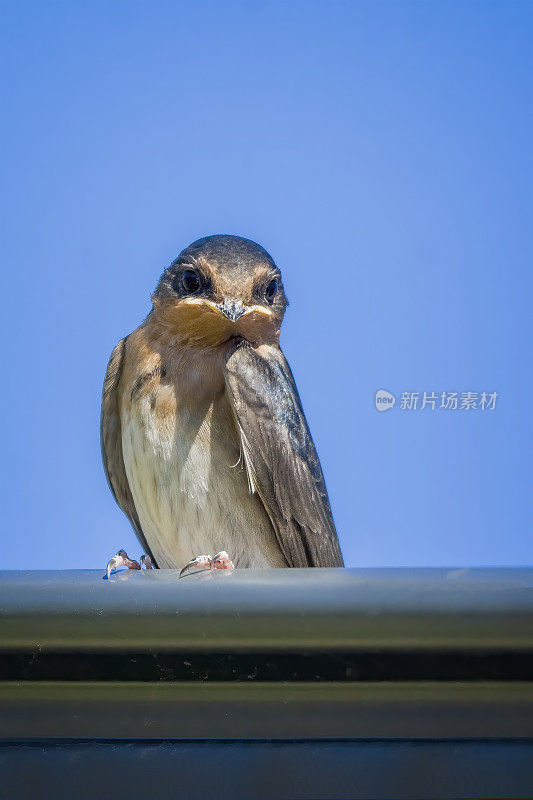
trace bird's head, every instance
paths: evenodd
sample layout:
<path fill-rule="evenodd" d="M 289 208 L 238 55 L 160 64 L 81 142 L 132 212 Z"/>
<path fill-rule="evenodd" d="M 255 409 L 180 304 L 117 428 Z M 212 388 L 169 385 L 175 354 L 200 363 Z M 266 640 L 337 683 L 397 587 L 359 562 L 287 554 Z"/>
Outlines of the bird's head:
<path fill-rule="evenodd" d="M 185 249 L 163 273 L 152 297 L 154 317 L 175 335 L 180 343 L 201 347 L 215 347 L 237 338 L 246 339 L 255 346 L 265 343 L 277 343 L 284 314 L 287 304 L 280 272 L 270 255 L 259 245 L 250 240 L 230 235 L 215 235 L 198 240 Z"/>

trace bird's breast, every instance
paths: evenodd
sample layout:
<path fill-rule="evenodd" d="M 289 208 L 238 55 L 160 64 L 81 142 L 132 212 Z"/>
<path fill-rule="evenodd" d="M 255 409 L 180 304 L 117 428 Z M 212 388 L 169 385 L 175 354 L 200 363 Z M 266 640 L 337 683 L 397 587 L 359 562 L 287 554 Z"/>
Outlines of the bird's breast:
<path fill-rule="evenodd" d="M 159 567 L 179 568 L 198 555 L 226 550 L 237 566 L 285 566 L 271 523 L 258 496 L 250 493 L 242 457 L 239 437 L 225 390 L 194 399 L 180 394 L 179 385 L 152 381 L 143 391 L 131 392 L 131 400 L 122 409 L 121 418 L 123 454 L 127 477 L 145 537 Z"/>

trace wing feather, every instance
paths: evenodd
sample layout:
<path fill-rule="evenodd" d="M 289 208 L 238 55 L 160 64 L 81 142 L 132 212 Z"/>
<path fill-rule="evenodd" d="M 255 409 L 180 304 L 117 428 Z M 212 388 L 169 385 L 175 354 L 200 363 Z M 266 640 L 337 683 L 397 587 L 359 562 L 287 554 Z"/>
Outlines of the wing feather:
<path fill-rule="evenodd" d="M 310 434 L 290 367 L 278 347 L 264 345 L 256 349 L 242 342 L 230 356 L 225 365 L 225 380 L 238 428 L 241 433 L 241 445 L 251 488 L 257 491 L 273 524 L 280 547 L 291 567 L 343 567 L 343 560 L 331 512 L 325 483 L 319 460 Z"/>
<path fill-rule="evenodd" d="M 141 526 L 127 478 L 123 457 L 119 397 L 119 387 L 125 355 L 127 336 L 116 345 L 111 355 L 105 376 L 102 397 L 101 420 L 101 444 L 103 465 L 109 486 L 117 503 L 129 519 L 144 550 L 154 560 L 143 532 Z"/>

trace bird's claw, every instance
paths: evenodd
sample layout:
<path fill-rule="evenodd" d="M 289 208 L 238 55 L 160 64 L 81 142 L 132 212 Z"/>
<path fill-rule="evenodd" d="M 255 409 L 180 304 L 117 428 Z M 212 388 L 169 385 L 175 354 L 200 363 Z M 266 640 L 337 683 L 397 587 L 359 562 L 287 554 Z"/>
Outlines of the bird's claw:
<path fill-rule="evenodd" d="M 136 561 L 128 556 L 125 550 L 121 549 L 116 555 L 109 560 L 106 570 L 107 578 L 109 579 L 113 571 L 117 571 L 118 568 L 124 566 L 131 570 L 140 570 L 144 567 L 146 569 L 154 569 L 152 559 L 147 555 L 142 555 L 139 562 Z"/>
<path fill-rule="evenodd" d="M 207 570 L 211 569 L 211 556 L 206 555 L 202 555 L 193 559 L 186 565 L 181 569 L 179 577 L 181 578 L 186 574 L 201 571 Z"/>
<path fill-rule="evenodd" d="M 180 578 L 188 574 L 202 571 L 220 569 L 229 570 L 233 570 L 234 566 L 226 551 L 221 551 L 213 556 L 207 555 L 201 555 L 191 560 L 180 572 Z"/>

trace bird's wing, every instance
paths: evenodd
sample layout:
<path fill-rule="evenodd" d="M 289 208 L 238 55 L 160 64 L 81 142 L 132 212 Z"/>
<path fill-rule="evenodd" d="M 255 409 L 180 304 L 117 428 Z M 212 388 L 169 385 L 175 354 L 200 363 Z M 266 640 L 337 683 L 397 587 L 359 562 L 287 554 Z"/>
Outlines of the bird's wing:
<path fill-rule="evenodd" d="M 101 444 L 103 465 L 110 488 L 116 501 L 129 519 L 146 554 L 151 556 L 154 560 L 143 533 L 127 478 L 123 456 L 121 427 L 118 389 L 122 372 L 127 336 L 116 345 L 110 357 L 104 381 L 102 396 L 101 421 Z"/>
<path fill-rule="evenodd" d="M 242 451 L 251 491 L 257 491 L 270 518 L 283 553 L 290 567 L 342 567 L 343 560 L 331 512 L 321 466 L 304 415 L 295 383 L 289 365 L 278 347 L 264 345 L 256 349 L 242 342 L 229 357 L 225 365 L 225 380 L 240 434 Z"/>

